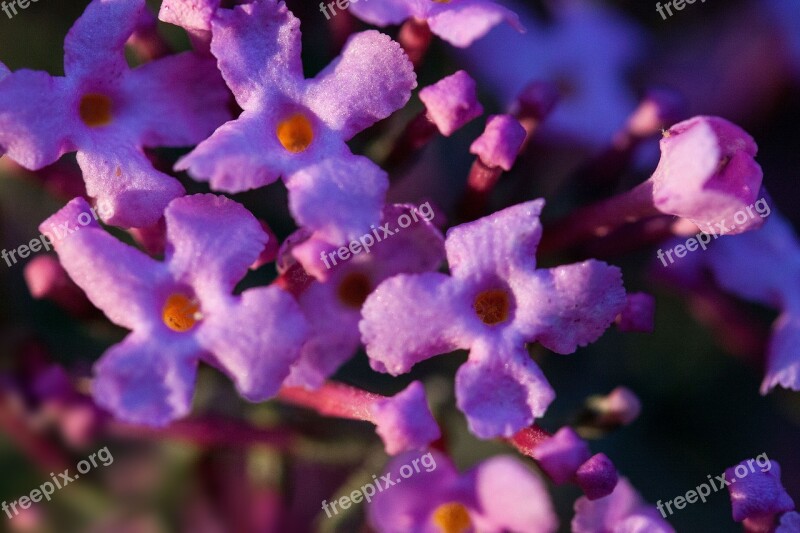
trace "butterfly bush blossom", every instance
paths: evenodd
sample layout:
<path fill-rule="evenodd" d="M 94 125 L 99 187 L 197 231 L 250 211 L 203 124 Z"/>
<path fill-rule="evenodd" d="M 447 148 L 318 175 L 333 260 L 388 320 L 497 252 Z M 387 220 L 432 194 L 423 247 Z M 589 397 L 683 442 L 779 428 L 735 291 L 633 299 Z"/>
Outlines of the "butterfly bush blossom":
<path fill-rule="evenodd" d="M 93 388 L 94 400 L 122 420 L 160 426 L 189 413 L 199 360 L 204 361 L 230 375 L 241 395 L 252 401 L 263 401 L 274 395 L 299 354 L 309 328 L 300 308 L 290 295 L 275 286 L 250 289 L 235 297 L 231 292 L 266 244 L 266 235 L 257 220 L 242 206 L 222 196 L 195 195 L 172 200 L 165 212 L 168 243 L 164 262 L 159 262 L 108 234 L 94 220 L 86 227 L 77 227 L 76 221 L 89 210 L 84 199 L 75 199 L 41 225 L 42 232 L 50 231 L 53 225 L 65 224 L 75 232 L 54 243 L 62 265 L 92 301 L 113 323 L 133 331 L 120 343 L 109 349 L 95 366 Z"/>
<path fill-rule="evenodd" d="M 229 10 L 219 9 L 212 21 L 211 51 L 217 57 L 222 74 L 244 111 L 236 120 L 226 123 L 175 166 L 179 170 L 187 170 L 195 178 L 209 181 L 214 190 L 236 192 L 268 185 L 283 175 L 289 194 L 289 207 L 298 223 L 335 242 L 357 237 L 379 220 L 388 183 L 385 172 L 369 160 L 351 153 L 345 142 L 356 134 L 404 105 L 416 83 L 414 71 L 400 46 L 385 35 L 372 30 L 351 36 L 339 57 L 313 79 L 304 79 L 301 62 L 299 22 L 284 5 L 273 0 L 261 0 Z"/>
<path fill-rule="evenodd" d="M 461 348 L 470 350 L 469 360 L 456 373 L 456 393 L 458 407 L 466 414 L 471 431 L 480 437 L 509 436 L 543 415 L 556 394 L 524 347 L 527 342 L 537 342 L 558 353 L 567 354 L 597 339 L 625 306 L 625 294 L 619 269 L 595 260 L 538 271 L 534 255 L 542 232 L 538 217 L 544 204 L 541 199 L 508 208 L 485 218 L 449 229 L 446 239 L 447 258 L 452 276 L 436 273 L 396 276 L 380 284 L 364 303 L 360 328 L 373 369 L 396 375 L 408 372 L 414 364 L 438 354 Z"/>
<path fill-rule="evenodd" d="M 220 124 L 230 117 L 225 105 L 228 96 L 213 61 L 188 53 L 173 55 L 130 69 L 124 54 L 124 46 L 146 9 L 144 0 L 94 0 L 70 30 L 64 44 L 64 77 L 55 77 L 41 71 L 21 70 L 10 74 L 0 87 L 0 145 L 14 161 L 31 170 L 36 170 L 54 162 L 64 153 L 76 151 L 89 195 L 106 205 L 105 220 L 111 224 L 128 227 L 149 225 L 157 221 L 169 201 L 184 194 L 184 189 L 176 179 L 155 169 L 143 151 L 143 147 L 193 145 L 205 138 Z"/>

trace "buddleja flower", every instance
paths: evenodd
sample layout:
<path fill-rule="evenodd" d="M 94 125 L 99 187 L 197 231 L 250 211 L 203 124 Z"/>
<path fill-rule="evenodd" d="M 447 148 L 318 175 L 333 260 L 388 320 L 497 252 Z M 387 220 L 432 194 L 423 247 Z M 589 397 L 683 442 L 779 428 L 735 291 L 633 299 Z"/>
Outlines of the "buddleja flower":
<path fill-rule="evenodd" d="M 366 1 L 351 2 L 349 10 L 363 21 L 380 26 L 395 25 L 412 18 L 426 22 L 431 32 L 457 47 L 468 47 L 476 40 L 482 37 L 494 27 L 505 21 L 519 32 L 524 31 L 515 13 L 490 0 L 383 0 L 376 2 Z"/>
<path fill-rule="evenodd" d="M 158 221 L 170 200 L 185 193 L 178 180 L 154 169 L 142 147 L 193 145 L 209 135 L 212 130 L 230 116 L 226 110 L 227 94 L 212 60 L 200 58 L 192 53 L 177 54 L 130 69 L 125 59 L 124 46 L 146 9 L 144 0 L 94 0 L 69 31 L 65 41 L 64 77 L 54 77 L 44 72 L 23 70 L 12 73 L 0 86 L 0 147 L 5 148 L 12 159 L 26 168 L 36 170 L 54 162 L 64 153 L 77 150 L 77 160 L 83 172 L 88 194 L 107 206 L 104 215 L 108 223 L 126 227 L 148 225 Z"/>
<path fill-rule="evenodd" d="M 94 400 L 122 420 L 160 426 L 189 412 L 199 360 L 218 368 L 231 377 L 240 393 L 253 402 L 273 397 L 294 362 L 307 335 L 308 326 L 294 299 L 276 286 L 250 289 L 237 296 L 231 295 L 236 283 L 243 277 L 268 240 L 258 221 L 242 206 L 226 198 L 208 194 L 184 197 L 172 201 L 165 211 L 167 247 L 163 264 L 114 238 L 88 216 L 88 203 L 78 197 L 40 226 L 43 233 L 55 227 L 69 228 L 73 232 L 53 244 L 66 271 L 113 323 L 132 331 L 122 342 L 110 348 L 95 366 L 93 388 Z M 74 221 L 85 222 L 87 216 L 92 222 L 80 228 Z"/>
<path fill-rule="evenodd" d="M 458 371 L 456 377 L 457 404 L 467 417 L 471 431 L 480 437 L 510 436 L 543 415 L 556 394 L 525 349 L 526 342 L 537 342 L 558 353 L 570 353 L 598 338 L 625 306 L 625 294 L 619 269 L 595 260 L 537 271 L 534 254 L 542 234 L 538 217 L 544 204 L 542 199 L 511 207 L 477 221 L 450 228 L 446 238 L 446 253 L 452 276 L 436 273 L 396 276 L 382 283 L 367 299 L 362 309 L 361 333 L 374 369 L 396 375 L 409 371 L 414 364 L 438 354 L 461 348 L 470 350 L 469 359 Z"/>
<path fill-rule="evenodd" d="M 644 532 L 651 533 L 674 533 L 674 529 L 659 514 L 655 506 L 650 505 L 645 502 L 626 478 L 621 478 L 611 494 L 601 499 L 591 500 L 586 497 L 579 498 L 574 504 L 575 514 L 571 524 L 573 533 Z"/>
<path fill-rule="evenodd" d="M 209 181 L 214 189 L 235 192 L 264 186 L 283 176 L 289 193 L 290 210 L 299 224 L 317 232 L 332 242 L 346 241 L 363 233 L 379 220 L 388 181 L 385 173 L 368 159 L 352 154 L 345 143 L 354 135 L 404 105 L 416 83 L 412 66 L 398 44 L 376 30 L 359 33 L 350 38 L 339 57 L 313 79 L 304 80 L 301 63 L 299 22 L 281 1 L 261 0 L 231 10 L 219 9 L 212 21 L 211 51 L 217 57 L 220 70 L 244 112 L 237 119 L 225 124 L 176 165 L 177 170 L 187 170 L 196 179 Z"/>
<path fill-rule="evenodd" d="M 379 479 L 385 484 L 394 483 L 379 490 L 367 508 L 370 524 L 381 533 L 447 533 L 473 531 L 492 533 L 511 531 L 522 533 L 547 533 L 557 531 L 558 521 L 543 482 L 518 460 L 503 456 L 490 458 L 460 475 L 446 455 L 431 451 L 419 458 L 413 452 L 394 457 L 386 469 L 387 474 Z"/>
<path fill-rule="evenodd" d="M 383 223 L 387 231 L 396 233 L 389 235 L 377 228 L 375 232 L 364 236 L 343 250 L 347 255 L 338 253 L 335 248 L 313 237 L 295 248 L 294 253 L 306 270 L 325 280 L 310 284 L 297 299 L 312 327 L 311 337 L 303 348 L 301 357 L 293 367 L 286 384 L 311 388 L 316 388 L 356 351 L 361 343 L 358 323 L 361 318 L 361 308 L 368 295 L 384 280 L 398 273 L 414 273 L 435 270 L 444 260 L 444 241 L 439 231 L 429 221 L 434 214 L 428 203 L 418 208 L 408 205 L 391 205 L 384 209 Z M 410 221 L 412 212 L 417 222 L 405 229 L 397 229 L 398 218 L 405 217 Z M 383 239 L 376 242 L 375 235 Z"/>

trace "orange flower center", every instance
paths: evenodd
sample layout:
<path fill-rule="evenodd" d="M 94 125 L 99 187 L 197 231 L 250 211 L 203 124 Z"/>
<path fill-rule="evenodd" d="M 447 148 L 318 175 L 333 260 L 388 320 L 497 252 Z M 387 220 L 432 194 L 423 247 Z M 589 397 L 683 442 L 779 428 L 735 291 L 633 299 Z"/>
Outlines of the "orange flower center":
<path fill-rule="evenodd" d="M 197 301 L 189 298 L 181 294 L 171 294 L 163 307 L 162 318 L 165 325 L 174 331 L 179 332 L 186 332 L 193 328 L 196 323 L 200 318 L 200 309 Z"/>
<path fill-rule="evenodd" d="M 474 309 L 481 321 L 488 325 L 494 325 L 505 321 L 509 318 L 510 303 L 507 291 L 500 289 L 494 289 L 481 292 L 476 297 L 473 304 Z"/>
<path fill-rule="evenodd" d="M 338 290 L 338 298 L 346 305 L 356 309 L 360 309 L 372 290 L 372 285 L 369 278 L 364 273 L 355 272 L 346 275 L 339 285 Z"/>
<path fill-rule="evenodd" d="M 314 133 L 310 122 L 306 116 L 300 113 L 296 113 L 278 124 L 276 134 L 281 145 L 288 151 L 294 153 L 299 153 L 305 151 L 313 141 Z"/>
<path fill-rule="evenodd" d="M 463 533 L 471 527 L 472 523 L 466 507 L 462 504 L 457 502 L 444 503 L 435 509 L 432 518 L 435 525 L 439 528 L 442 533 Z"/>
<path fill-rule="evenodd" d="M 89 127 L 98 127 L 108 125 L 112 120 L 112 101 L 108 96 L 101 94 L 92 93 L 82 96 L 79 107 L 79 114 L 82 121 Z"/>

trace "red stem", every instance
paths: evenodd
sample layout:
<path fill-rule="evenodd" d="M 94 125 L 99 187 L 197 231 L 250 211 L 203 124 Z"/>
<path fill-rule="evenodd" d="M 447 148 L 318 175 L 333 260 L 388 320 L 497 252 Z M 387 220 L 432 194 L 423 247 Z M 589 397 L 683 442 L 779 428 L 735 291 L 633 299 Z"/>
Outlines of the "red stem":
<path fill-rule="evenodd" d="M 372 405 L 384 397 L 342 383 L 332 382 L 327 382 L 317 390 L 312 391 L 297 387 L 284 387 L 279 392 L 277 398 L 285 402 L 317 411 L 320 415 L 364 421 L 375 423 L 372 411 Z"/>

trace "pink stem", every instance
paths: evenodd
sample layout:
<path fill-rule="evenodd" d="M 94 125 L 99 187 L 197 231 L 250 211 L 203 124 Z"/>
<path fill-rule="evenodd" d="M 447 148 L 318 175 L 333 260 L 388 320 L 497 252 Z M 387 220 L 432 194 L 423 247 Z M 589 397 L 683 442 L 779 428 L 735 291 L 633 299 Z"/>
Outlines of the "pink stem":
<path fill-rule="evenodd" d="M 329 381 L 317 390 L 312 391 L 297 387 L 283 387 L 279 392 L 277 397 L 282 401 L 317 411 L 321 415 L 376 423 L 372 413 L 372 407 L 376 401 L 383 399 L 385 397 L 341 383 Z"/>

